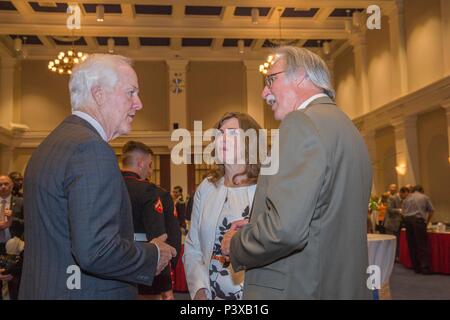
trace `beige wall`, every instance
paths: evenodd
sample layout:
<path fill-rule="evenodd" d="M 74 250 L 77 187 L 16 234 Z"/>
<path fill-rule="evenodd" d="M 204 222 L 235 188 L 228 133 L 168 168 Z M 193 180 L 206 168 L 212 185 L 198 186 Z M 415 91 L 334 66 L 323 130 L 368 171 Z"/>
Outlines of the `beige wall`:
<path fill-rule="evenodd" d="M 189 128 L 193 129 L 193 121 L 203 121 L 203 129 L 211 128 L 219 119 L 224 113 L 232 111 L 246 112 L 246 99 L 245 70 L 242 62 L 190 62 L 187 74 L 187 97 L 188 119 Z"/>
<path fill-rule="evenodd" d="M 362 109 L 358 107 L 359 103 L 357 86 L 357 82 L 355 77 L 354 60 L 353 50 L 350 47 L 337 57 L 334 66 L 334 77 L 336 93 L 337 94 L 336 99 L 337 105 L 351 118 L 353 118 L 360 114 L 356 111 Z"/>
<path fill-rule="evenodd" d="M 413 91 L 442 78 L 444 73 L 440 11 L 440 0 L 409 0 L 405 2 L 405 24 L 407 44 L 408 69 L 409 83 L 409 89 Z"/>
<path fill-rule="evenodd" d="M 31 157 L 32 152 L 36 149 L 28 148 L 22 148 L 18 149 L 14 149 L 14 155 L 13 170 L 10 171 L 17 171 L 23 173 L 25 172 L 26 166 L 30 157 Z"/>
<path fill-rule="evenodd" d="M 53 129 L 71 112 L 68 85 L 69 77 L 55 74 L 47 70 L 45 61 L 24 61 L 22 65 L 21 82 L 21 122 L 29 126 L 32 131 L 48 131 Z M 168 114 L 167 71 L 165 62 L 138 62 L 134 65 L 138 75 L 140 88 L 140 96 L 144 104 L 144 108 L 138 112 L 133 125 L 133 130 L 168 130 L 169 125 Z"/>
<path fill-rule="evenodd" d="M 387 18 L 383 16 L 382 21 L 382 26 L 381 30 L 368 30 L 366 34 L 367 38 L 367 47 L 368 75 L 371 110 L 378 108 L 390 101 L 393 95 L 391 90 L 392 86 L 391 79 L 392 67 L 392 58 L 390 50 L 390 35 L 389 26 Z"/>
<path fill-rule="evenodd" d="M 51 130 L 57 126 L 66 116 L 70 114 L 70 103 L 68 87 L 68 81 L 69 77 L 65 75 L 58 75 L 48 70 L 47 65 L 45 61 L 22 61 L 21 89 L 21 122 L 29 126 L 32 131 L 46 131 Z"/>
<path fill-rule="evenodd" d="M 448 155 L 449 155 L 446 117 L 444 109 L 440 108 L 419 116 L 417 123 L 421 180 L 419 182 L 424 188 L 426 193 L 431 199 L 436 211 L 433 221 L 450 221 L 450 167 L 448 161 Z"/>
<path fill-rule="evenodd" d="M 397 174 L 395 169 L 396 163 L 396 158 L 395 137 L 394 128 L 390 126 L 376 131 L 375 139 L 376 147 L 376 160 L 373 164 L 373 173 L 377 178 L 377 185 L 375 186 L 376 190 L 383 192 L 387 191 L 388 184 L 397 183 Z"/>
<path fill-rule="evenodd" d="M 145 130 L 164 131 L 169 130 L 169 118 L 168 75 L 167 65 L 164 61 L 154 62 L 146 61 L 148 62 L 136 62 L 134 66 L 138 76 L 140 89 L 140 97 L 143 103 L 143 109 L 138 112 L 133 124 L 133 130 Z"/>

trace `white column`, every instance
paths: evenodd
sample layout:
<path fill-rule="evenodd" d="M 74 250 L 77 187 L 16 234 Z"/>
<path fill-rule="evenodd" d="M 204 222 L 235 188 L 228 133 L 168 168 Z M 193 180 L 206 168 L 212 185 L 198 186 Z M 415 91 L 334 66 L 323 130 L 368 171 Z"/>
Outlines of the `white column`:
<path fill-rule="evenodd" d="M 443 48 L 444 67 L 444 71 L 445 75 L 450 75 L 450 1 L 446 0 L 441 0 L 441 29 Z"/>
<path fill-rule="evenodd" d="M 361 134 L 363 137 L 367 146 L 372 166 L 372 192 L 376 194 L 381 194 L 382 190 L 383 191 L 380 187 L 378 182 L 379 174 L 378 169 L 377 171 L 378 166 L 376 165 L 377 161 L 376 143 L 375 136 L 376 131 L 374 130 L 369 130 L 367 131 L 362 131 Z"/>
<path fill-rule="evenodd" d="M 404 5 L 403 0 L 396 0 L 393 4 L 392 8 L 388 13 L 389 19 L 390 39 L 390 43 L 392 55 L 392 65 L 393 69 L 392 78 L 393 91 L 394 96 L 402 96 L 408 94 L 408 75 L 407 66 L 406 43 L 405 23 L 404 12 Z"/>
<path fill-rule="evenodd" d="M 364 115 L 370 111 L 370 94 L 368 78 L 367 50 L 366 41 L 365 36 L 363 32 L 357 32 L 352 34 L 350 38 L 351 45 L 353 46 L 353 50 L 355 59 L 355 70 L 357 78 L 359 81 L 361 100 Z"/>
<path fill-rule="evenodd" d="M 13 122 L 14 116 L 14 76 L 15 70 L 16 60 L 11 58 L 1 58 L 0 69 L 0 122 L 0 126 L 4 128 L 9 130 L 11 128 L 10 123 Z"/>
<path fill-rule="evenodd" d="M 189 60 L 167 60 L 166 62 L 168 66 L 169 78 L 169 108 L 170 130 L 174 130 L 174 124 L 177 123 L 179 128 L 188 128 L 186 94 L 186 73 Z M 184 190 L 188 190 L 187 171 L 187 165 L 185 164 L 176 165 L 171 161 L 170 171 L 171 170 L 170 178 L 171 188 L 179 184 Z M 180 85 L 181 90 L 176 94 L 173 79 L 177 79 L 181 80 Z"/>
<path fill-rule="evenodd" d="M 263 88 L 263 76 L 259 70 L 259 66 L 261 63 L 261 61 L 249 60 L 244 60 L 243 62 L 246 69 L 247 108 L 247 113 L 255 119 L 262 128 L 264 125 L 264 104 L 261 95 Z"/>
<path fill-rule="evenodd" d="M 396 158 L 397 173 L 399 185 L 413 184 L 417 184 L 420 180 L 419 154 L 418 150 L 417 121 L 417 115 L 406 117 L 398 117 L 391 120 L 391 124 L 394 126 L 395 134 Z M 404 170 L 404 174 L 401 172 Z"/>
<path fill-rule="evenodd" d="M 449 99 L 442 104 L 442 107 L 446 110 L 447 128 L 447 132 L 448 148 L 449 152 L 448 157 L 449 165 L 450 163 L 450 99 Z"/>

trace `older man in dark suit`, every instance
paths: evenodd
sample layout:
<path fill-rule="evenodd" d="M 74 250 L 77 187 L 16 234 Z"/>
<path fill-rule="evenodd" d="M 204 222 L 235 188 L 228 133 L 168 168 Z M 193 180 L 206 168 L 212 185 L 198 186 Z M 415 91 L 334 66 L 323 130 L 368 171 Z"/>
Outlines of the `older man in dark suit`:
<path fill-rule="evenodd" d="M 249 223 L 236 233 L 237 223 L 223 239 L 223 252 L 230 255 L 232 265 L 235 270 L 245 269 L 244 299 L 369 299 L 369 292 L 366 284 L 368 260 L 366 227 L 367 207 L 371 186 L 371 166 L 367 150 L 363 140 L 353 123 L 336 105 L 327 67 L 321 58 L 304 48 L 282 47 L 277 52 L 275 62 L 267 75 L 263 96 L 271 105 L 276 120 L 282 120 L 279 135 L 279 170 L 276 174 L 260 176 Z"/>
<path fill-rule="evenodd" d="M 130 131 L 133 118 L 142 107 L 138 94 L 138 80 L 129 59 L 120 56 L 96 54 L 91 56 L 73 70 L 69 85 L 73 114 L 65 119 L 41 144 L 33 154 L 26 169 L 24 187 L 25 229 L 26 242 L 23 273 L 20 291 L 20 299 L 135 299 L 138 293 L 135 284 L 151 285 L 154 275 L 159 273 L 176 253 L 172 247 L 164 243 L 166 235 L 146 243 L 134 243 L 133 236 L 132 212 L 128 192 L 120 172 L 115 154 L 107 142 Z"/>

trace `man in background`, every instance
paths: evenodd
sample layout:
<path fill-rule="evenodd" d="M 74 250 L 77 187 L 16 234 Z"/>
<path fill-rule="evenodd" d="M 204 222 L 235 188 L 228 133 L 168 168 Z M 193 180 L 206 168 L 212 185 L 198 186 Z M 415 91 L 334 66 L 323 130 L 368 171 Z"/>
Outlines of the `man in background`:
<path fill-rule="evenodd" d="M 186 232 L 187 227 L 186 222 L 186 204 L 184 200 L 183 194 L 183 190 L 181 186 L 175 186 L 172 191 L 172 198 L 175 205 L 176 214 L 179 222 L 180 228 L 181 228 Z"/>
<path fill-rule="evenodd" d="M 152 167 L 152 157 L 153 153 L 151 149 L 143 143 L 135 141 L 128 141 L 122 149 L 122 173 L 128 188 L 133 209 L 133 218 L 136 241 L 146 241 L 157 237 L 167 232 L 168 238 L 167 242 L 179 250 L 180 244 L 175 240 L 180 238 L 176 233 L 180 234 L 177 222 L 173 212 L 173 205 L 163 204 L 159 188 L 147 179 L 151 175 Z M 160 275 L 156 276 L 152 286 L 139 285 L 140 299 L 173 299 L 171 274 L 170 270 L 170 266 L 167 266 Z M 166 230 L 166 221 L 168 222 Z"/>
<path fill-rule="evenodd" d="M 23 187 L 23 177 L 21 173 L 17 172 L 11 172 L 9 175 L 14 184 L 14 185 L 12 193 L 15 196 L 19 197 L 23 197 L 22 189 Z"/>
<path fill-rule="evenodd" d="M 430 256 L 428 244 L 427 225 L 430 223 L 434 210 L 430 200 L 426 195 L 420 192 L 420 189 L 423 193 L 423 188 L 418 185 L 413 188 L 413 192 L 404 200 L 403 207 L 403 211 L 409 252 L 412 264 L 415 272 L 427 275 L 431 274 L 430 265 Z"/>
<path fill-rule="evenodd" d="M 397 240 L 396 255 L 397 260 L 399 256 L 399 251 L 400 233 L 402 222 L 402 197 L 406 197 L 405 192 L 407 192 L 407 188 L 402 188 L 400 195 L 397 191 L 397 185 L 392 183 L 389 187 L 389 195 L 387 213 L 385 217 L 384 227 L 387 234 L 395 235 Z"/>

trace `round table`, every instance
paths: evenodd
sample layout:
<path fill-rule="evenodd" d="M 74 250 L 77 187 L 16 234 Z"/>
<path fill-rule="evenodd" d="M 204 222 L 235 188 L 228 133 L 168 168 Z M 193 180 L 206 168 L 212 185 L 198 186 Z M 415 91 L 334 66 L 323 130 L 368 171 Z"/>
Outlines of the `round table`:
<path fill-rule="evenodd" d="M 393 268 L 395 260 L 396 242 L 396 237 L 392 235 L 380 234 L 368 234 L 368 250 L 369 266 L 372 265 L 378 266 L 380 269 L 380 278 L 381 288 L 379 294 L 380 298 L 385 299 L 390 299 L 389 286 L 389 281 Z M 378 300 L 378 291 L 374 291 L 374 298 Z"/>

